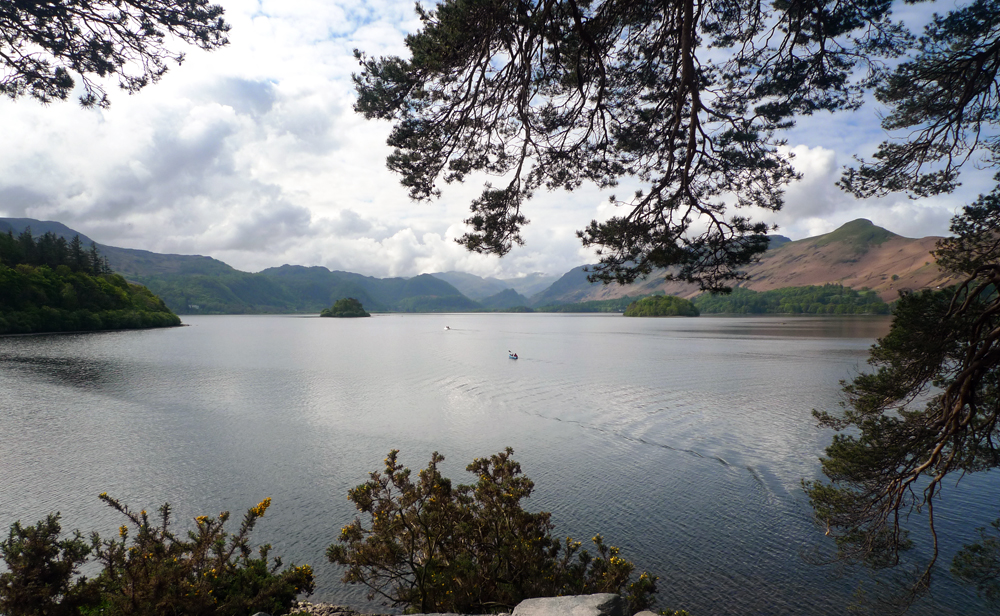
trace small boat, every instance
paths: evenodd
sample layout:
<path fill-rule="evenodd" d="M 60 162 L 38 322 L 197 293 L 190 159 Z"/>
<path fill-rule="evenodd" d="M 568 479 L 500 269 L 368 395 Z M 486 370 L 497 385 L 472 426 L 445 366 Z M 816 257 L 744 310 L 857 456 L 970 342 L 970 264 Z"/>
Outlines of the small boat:
<path fill-rule="evenodd" d="M 516 360 L 518 359 L 518 355 L 509 351 L 508 350 L 509 356 L 509 358 L 512 359 Z"/>
<path fill-rule="evenodd" d="M 450 326 L 446 326 L 445 325 L 444 330 L 450 330 Z"/>

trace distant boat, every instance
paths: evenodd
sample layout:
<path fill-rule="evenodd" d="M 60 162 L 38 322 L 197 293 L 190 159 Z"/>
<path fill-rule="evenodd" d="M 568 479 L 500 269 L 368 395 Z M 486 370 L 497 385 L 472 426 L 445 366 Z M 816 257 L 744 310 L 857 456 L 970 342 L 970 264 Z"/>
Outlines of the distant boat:
<path fill-rule="evenodd" d="M 512 359 L 516 360 L 518 359 L 518 355 L 509 351 L 508 350 L 509 356 L 509 358 Z"/>
<path fill-rule="evenodd" d="M 446 326 L 445 325 L 444 330 L 450 330 L 450 326 Z"/>

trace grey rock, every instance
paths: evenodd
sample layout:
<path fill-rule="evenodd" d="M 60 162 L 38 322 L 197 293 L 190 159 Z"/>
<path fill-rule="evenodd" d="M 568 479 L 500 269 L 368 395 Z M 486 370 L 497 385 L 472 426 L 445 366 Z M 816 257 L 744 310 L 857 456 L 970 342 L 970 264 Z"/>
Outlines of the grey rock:
<path fill-rule="evenodd" d="M 512 612 L 512 616 L 626 616 L 626 603 L 618 594 L 603 593 L 599 594 L 528 599 L 518 604 Z"/>
<path fill-rule="evenodd" d="M 313 603 L 305 601 L 298 601 L 292 608 L 290 616 L 306 615 L 317 616 L 389 616 L 387 615 L 362 614 L 347 606 L 325 603 Z"/>
<path fill-rule="evenodd" d="M 258 612 L 252 615 L 253 616 L 270 616 L 272 615 L 262 612 Z"/>
<path fill-rule="evenodd" d="M 653 612 L 648 610 L 643 610 L 645 611 L 638 612 L 633 616 L 659 616 L 659 615 Z"/>

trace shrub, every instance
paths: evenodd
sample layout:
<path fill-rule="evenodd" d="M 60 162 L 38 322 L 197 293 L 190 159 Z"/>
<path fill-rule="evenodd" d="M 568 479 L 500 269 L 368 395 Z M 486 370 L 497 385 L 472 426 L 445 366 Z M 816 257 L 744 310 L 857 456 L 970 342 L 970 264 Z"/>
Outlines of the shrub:
<path fill-rule="evenodd" d="M 95 532 L 88 547 L 77 531 L 69 540 L 59 540 L 58 514 L 25 530 L 18 523 L 11 527 L 10 539 L 2 544 L 2 554 L 11 572 L 0 577 L 0 611 L 10 616 L 45 614 L 68 615 L 136 616 L 152 614 L 183 614 L 187 616 L 244 616 L 261 611 L 276 614 L 287 614 L 298 593 L 312 593 L 313 573 L 309 566 L 282 568 L 280 558 L 269 558 L 270 545 L 263 545 L 255 557 L 249 543 L 249 535 L 270 504 L 269 498 L 247 512 L 237 533 L 231 535 L 223 529 L 230 516 L 227 511 L 214 518 L 199 515 L 185 539 L 171 531 L 171 506 L 164 504 L 154 524 L 145 510 L 137 513 L 104 493 L 100 498 L 127 518 L 116 539 L 101 539 Z M 95 580 L 73 579 L 77 569 L 93 552 L 102 569 Z"/>
<path fill-rule="evenodd" d="M 453 487 L 450 480 L 442 476 L 437 465 L 445 459 L 435 451 L 427 468 L 421 471 L 414 483 L 410 471 L 397 463 L 397 450 L 389 452 L 383 472 L 372 472 L 368 481 L 350 490 L 348 497 L 367 518 L 367 523 L 358 518 L 343 528 L 338 542 L 327 549 L 328 560 L 345 567 L 344 582 L 368 586 L 370 600 L 378 596 L 420 612 L 480 613 L 505 610 L 530 597 L 616 592 L 628 600 L 633 613 L 651 606 L 657 578 L 645 572 L 632 582 L 633 564 L 620 557 L 618 548 L 606 546 L 599 534 L 594 539 L 598 553 L 593 557 L 577 542 L 567 538 L 564 546 L 552 538 L 549 512 L 530 513 L 521 508 L 521 500 L 530 496 L 534 483 L 521 473 L 520 465 L 512 459 L 513 450 L 508 448 L 502 453 L 474 461 L 466 469 L 477 477 L 476 484 Z"/>
<path fill-rule="evenodd" d="M 56 512 L 33 526 L 24 527 L 17 521 L 11 526 L 8 538 L 0 543 L 0 553 L 9 571 L 0 575 L 0 612 L 9 616 L 32 616 L 43 613 L 50 616 L 77 615 L 79 607 L 93 603 L 96 597 L 96 586 L 77 573 L 80 567 L 86 560 L 91 550 L 78 531 L 66 539 L 61 539 L 60 515 Z"/>

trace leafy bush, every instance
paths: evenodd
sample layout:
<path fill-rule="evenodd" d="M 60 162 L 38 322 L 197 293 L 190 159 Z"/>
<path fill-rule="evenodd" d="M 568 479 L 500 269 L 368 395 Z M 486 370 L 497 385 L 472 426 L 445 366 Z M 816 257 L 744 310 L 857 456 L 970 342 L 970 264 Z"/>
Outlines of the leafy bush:
<path fill-rule="evenodd" d="M 61 540 L 57 514 L 33 527 L 23 528 L 18 522 L 12 526 L 9 539 L 0 546 L 0 551 L 11 572 L 0 576 L 0 609 L 9 616 L 45 614 L 68 615 L 137 616 L 151 614 L 183 614 L 187 616 L 245 616 L 260 611 L 276 614 L 287 613 L 298 594 L 313 592 L 313 575 L 310 566 L 282 568 L 280 558 L 269 559 L 270 545 L 261 546 L 256 557 L 249 545 L 249 535 L 270 504 L 269 498 L 247 512 L 237 533 L 229 534 L 223 528 L 230 515 L 227 511 L 214 518 L 200 516 L 195 519 L 196 528 L 181 539 L 170 528 L 171 508 L 165 503 L 155 524 L 144 509 L 137 514 L 104 493 L 100 498 L 127 518 L 117 538 L 102 540 L 95 532 L 88 547 L 78 531 L 69 539 Z M 92 581 L 75 575 L 78 569 L 92 552 L 102 567 L 99 575 Z"/>
<path fill-rule="evenodd" d="M 96 586 L 77 574 L 79 569 L 92 550 L 77 531 L 69 539 L 61 539 L 60 515 L 56 512 L 33 526 L 24 527 L 17 521 L 11 526 L 8 538 L 0 543 L 0 553 L 9 571 L 0 575 L 0 612 L 9 616 L 32 616 L 43 613 L 50 616 L 77 615 L 79 607 L 94 603 L 96 596 Z"/>
<path fill-rule="evenodd" d="M 568 537 L 564 545 L 552 538 L 549 512 L 531 513 L 521 508 L 521 500 L 530 496 L 534 483 L 521 473 L 520 465 L 511 458 L 513 451 L 508 447 L 504 452 L 472 462 L 466 469 L 477 477 L 476 484 L 453 487 L 451 481 L 441 475 L 437 465 L 445 459 L 435 451 L 427 468 L 413 482 L 410 470 L 397 463 L 397 449 L 389 452 L 383 472 L 372 472 L 368 481 L 350 490 L 348 496 L 368 521 L 357 518 L 342 529 L 338 544 L 331 545 L 326 553 L 330 561 L 345 567 L 344 582 L 368 586 L 370 600 L 378 596 L 420 612 L 482 613 L 510 609 L 525 598 L 606 592 L 619 593 L 628 600 L 632 613 L 651 606 L 657 578 L 644 572 L 633 582 L 634 565 L 620 557 L 618 548 L 606 546 L 599 534 L 594 539 L 598 553 L 593 556 Z"/>

